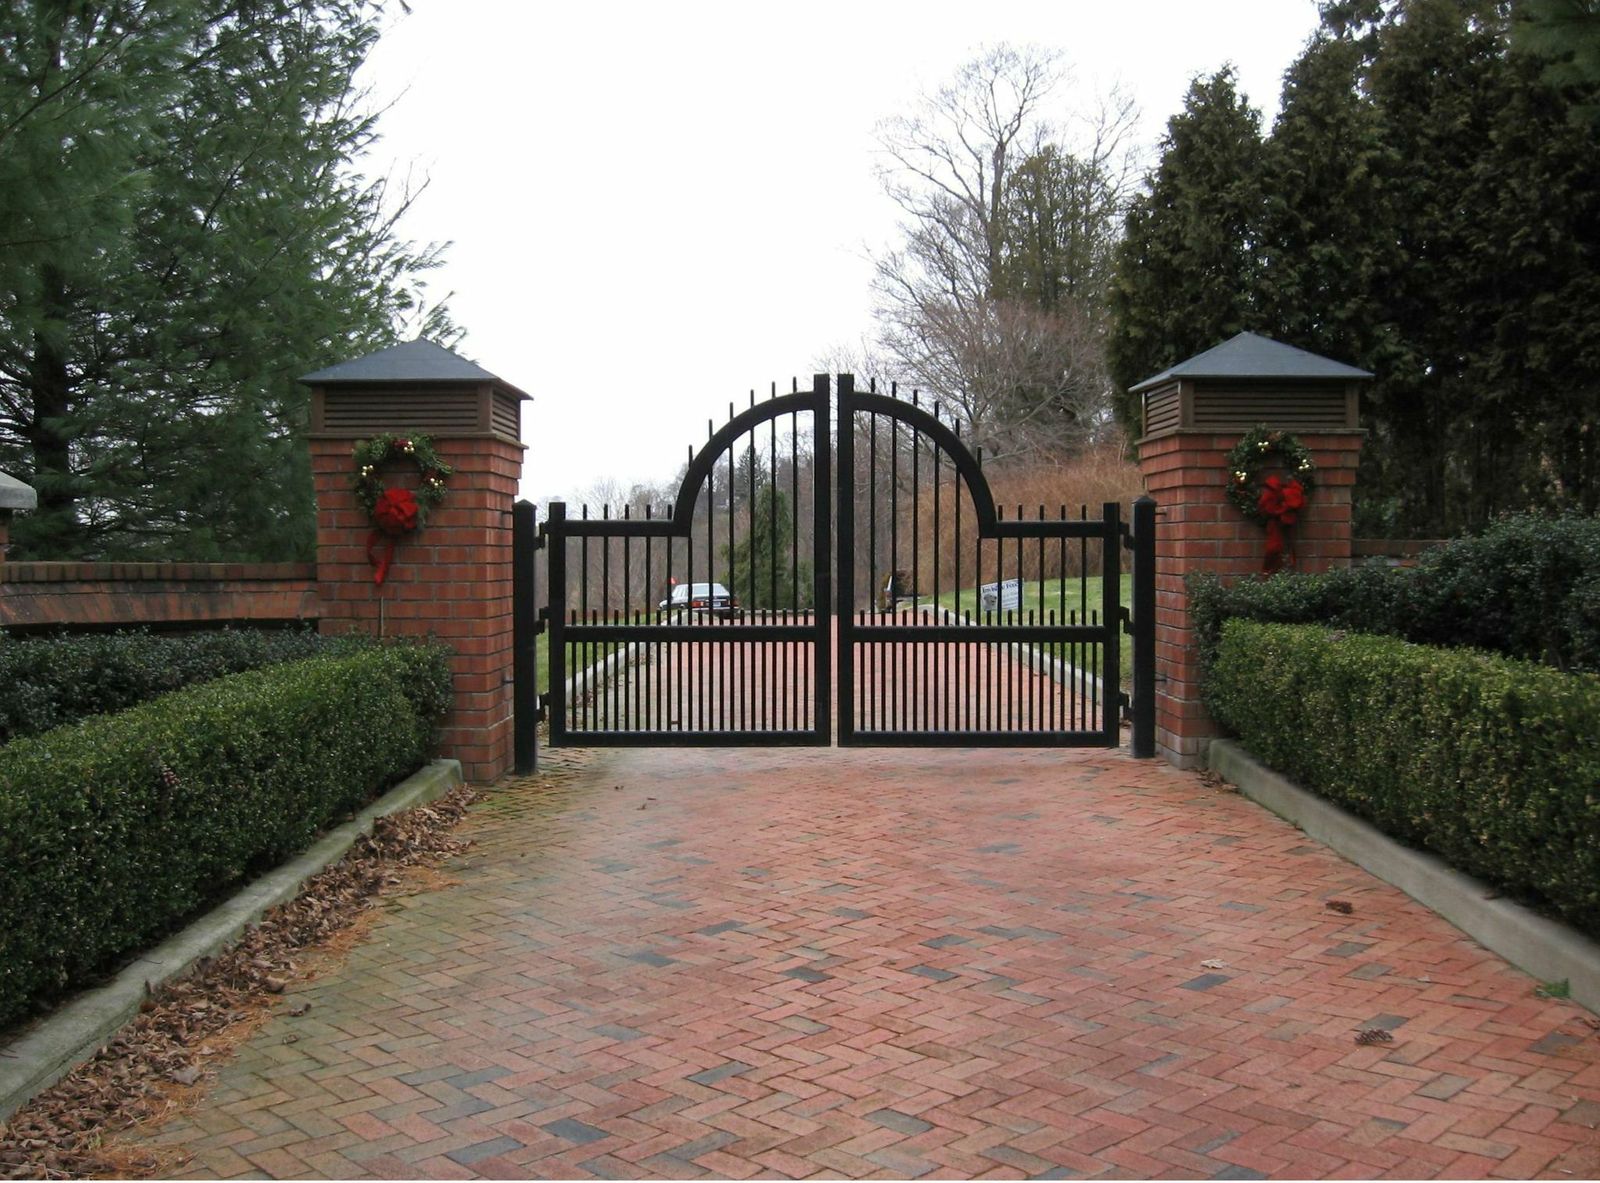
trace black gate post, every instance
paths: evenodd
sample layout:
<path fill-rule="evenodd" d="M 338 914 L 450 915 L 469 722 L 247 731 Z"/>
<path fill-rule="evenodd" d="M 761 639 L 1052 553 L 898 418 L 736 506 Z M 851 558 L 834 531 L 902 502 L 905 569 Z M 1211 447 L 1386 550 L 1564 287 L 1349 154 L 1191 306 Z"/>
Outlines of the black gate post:
<path fill-rule="evenodd" d="M 1133 507 L 1133 552 L 1132 755 L 1136 758 L 1152 758 L 1155 754 L 1155 631 L 1156 599 L 1155 562 L 1156 501 L 1146 494 L 1135 501 Z"/>
<path fill-rule="evenodd" d="M 513 582 L 513 668 L 514 772 L 522 776 L 537 770 L 537 725 L 538 721 L 537 644 L 538 627 L 535 579 L 535 551 L 538 545 L 535 506 L 526 500 L 517 500 L 513 508 L 512 578 Z"/>
<path fill-rule="evenodd" d="M 813 465 L 816 474 L 813 493 L 814 624 L 816 628 L 814 705 L 816 741 L 825 747 L 832 738 L 832 714 L 834 588 L 833 577 L 834 551 L 832 531 L 834 516 L 832 496 L 833 472 L 831 441 L 831 383 L 828 374 L 815 374 L 813 380 L 813 406 L 814 424 Z"/>
<path fill-rule="evenodd" d="M 1119 698 L 1121 691 L 1120 673 L 1121 589 L 1121 505 L 1116 502 L 1104 502 L 1103 507 L 1102 562 L 1102 603 L 1100 619 L 1104 639 L 1101 678 L 1104 744 L 1108 747 L 1118 747 L 1120 738 L 1121 712 Z"/>
<path fill-rule="evenodd" d="M 565 625 L 568 613 L 568 597 L 566 563 L 567 542 L 565 533 L 566 507 L 563 501 L 552 501 L 548 506 L 545 526 L 548 615 L 547 621 L 549 656 L 548 662 L 549 682 L 547 718 L 552 746 L 558 746 L 565 742 L 567 721 Z"/>

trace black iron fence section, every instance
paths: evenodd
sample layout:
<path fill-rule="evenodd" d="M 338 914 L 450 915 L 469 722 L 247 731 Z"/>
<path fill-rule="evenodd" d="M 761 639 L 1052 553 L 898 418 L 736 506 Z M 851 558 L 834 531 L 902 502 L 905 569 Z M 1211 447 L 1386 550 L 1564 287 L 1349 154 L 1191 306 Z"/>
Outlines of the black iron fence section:
<path fill-rule="evenodd" d="M 1010 521 L 992 496 L 978 453 L 965 447 L 956 426 L 941 420 L 939 408 L 855 388 L 852 377 L 843 374 L 838 388 L 839 586 L 839 740 L 841 744 L 994 746 L 1117 745 L 1121 714 L 1121 507 L 1107 502 L 1097 517 L 1038 506 L 1031 517 L 1019 506 Z"/>
<path fill-rule="evenodd" d="M 548 546 L 550 690 L 546 700 L 551 744 L 628 745 L 828 744 L 831 740 L 832 619 L 829 382 L 820 375 L 810 391 L 772 396 L 735 415 L 692 454 L 675 502 L 659 518 L 648 504 L 637 517 L 629 505 L 615 518 L 605 507 L 598 518 L 553 502 L 543 532 Z"/>
<path fill-rule="evenodd" d="M 937 406 L 855 388 L 851 375 L 818 375 L 811 388 L 752 402 L 694 452 L 672 505 L 577 511 L 554 501 L 541 528 L 550 601 L 539 626 L 518 625 L 518 767 L 532 764 L 522 670 L 534 661 L 534 637 L 544 630 L 550 689 L 541 704 L 553 745 L 829 744 L 1009 746 L 1117 746 L 1124 716 L 1131 720 L 1133 755 L 1154 754 L 1155 503 L 1141 497 L 1126 527 L 1120 506 L 1007 508 L 995 500 L 981 460 Z M 519 554 L 529 554 L 530 517 L 519 517 Z M 1122 550 L 1132 551 L 1130 588 L 1125 586 Z M 1124 633 L 1132 637 L 1127 670 L 1121 650 Z"/>

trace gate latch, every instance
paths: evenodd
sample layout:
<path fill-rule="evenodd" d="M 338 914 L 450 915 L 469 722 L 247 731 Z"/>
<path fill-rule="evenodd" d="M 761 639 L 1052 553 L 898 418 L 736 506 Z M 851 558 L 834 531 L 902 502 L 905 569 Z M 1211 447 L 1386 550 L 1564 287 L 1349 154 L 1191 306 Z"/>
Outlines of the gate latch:
<path fill-rule="evenodd" d="M 547 692 L 537 696 L 537 706 L 534 715 L 535 722 L 542 723 L 547 721 L 549 701 L 550 696 Z"/>

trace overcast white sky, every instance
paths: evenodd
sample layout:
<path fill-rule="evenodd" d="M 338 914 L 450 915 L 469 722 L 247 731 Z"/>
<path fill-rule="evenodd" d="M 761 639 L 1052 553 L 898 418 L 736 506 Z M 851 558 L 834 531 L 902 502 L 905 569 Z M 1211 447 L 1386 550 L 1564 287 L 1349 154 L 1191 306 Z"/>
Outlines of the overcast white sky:
<path fill-rule="evenodd" d="M 874 175 L 874 124 L 911 109 L 983 44 L 1030 42 L 1062 49 L 1077 81 L 1055 95 L 1061 117 L 1118 83 L 1133 95 L 1142 114 L 1140 140 L 1153 148 L 1193 77 L 1234 62 L 1244 90 L 1271 122 L 1283 73 L 1316 25 L 1315 0 L 858 0 L 797 5 L 684 3 L 526 3 L 513 0 L 414 0 L 381 39 L 364 76 L 377 101 L 390 102 L 367 171 L 426 174 L 432 182 L 402 227 L 411 239 L 452 243 L 432 283 L 468 333 L 460 352 L 534 396 L 524 410 L 525 496 L 576 495 L 600 481 L 666 480 L 733 401 L 810 374 L 830 349 L 871 332 L 868 252 L 893 240 L 895 216 Z"/>

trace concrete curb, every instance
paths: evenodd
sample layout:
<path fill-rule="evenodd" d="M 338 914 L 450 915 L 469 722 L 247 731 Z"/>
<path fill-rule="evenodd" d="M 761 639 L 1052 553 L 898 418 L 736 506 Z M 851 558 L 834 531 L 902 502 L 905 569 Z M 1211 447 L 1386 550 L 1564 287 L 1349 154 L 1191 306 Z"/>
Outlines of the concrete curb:
<path fill-rule="evenodd" d="M 1452 868 L 1437 856 L 1404 846 L 1338 806 L 1300 787 L 1260 764 L 1236 742 L 1213 739 L 1209 748 L 1209 768 L 1237 786 L 1245 795 L 1430 909 L 1491 950 L 1543 982 L 1568 981 L 1572 1000 L 1600 1013 L 1600 943 L 1505 898 L 1488 898 L 1494 893 L 1486 884 Z"/>
<path fill-rule="evenodd" d="M 295 897 L 306 880 L 338 860 L 358 837 L 370 832 L 378 818 L 438 799 L 463 782 L 460 762 L 454 759 L 433 761 L 357 814 L 354 819 L 327 832 L 307 851 L 245 886 L 237 894 L 123 968 L 109 983 L 81 993 L 55 1011 L 23 1028 L 11 1042 L 0 1046 L 0 1122 L 98 1051 L 118 1029 L 135 1016 L 149 989 L 182 975 L 200 959 L 220 952 L 268 909 Z"/>

